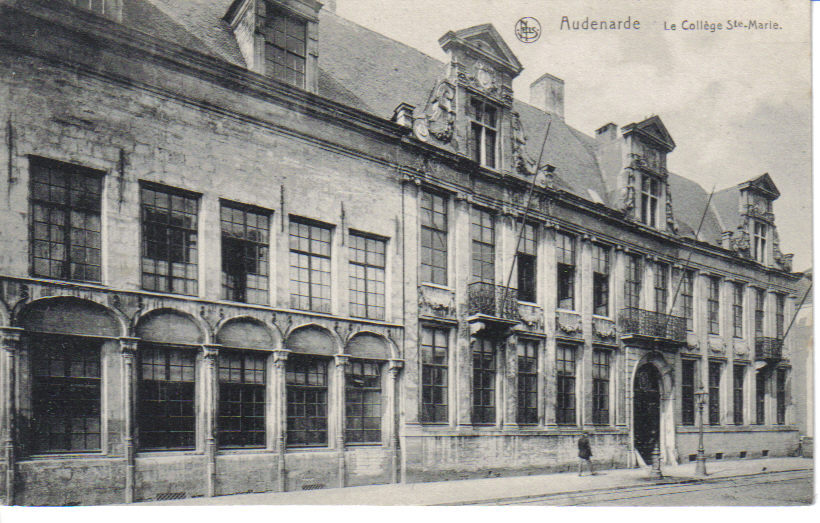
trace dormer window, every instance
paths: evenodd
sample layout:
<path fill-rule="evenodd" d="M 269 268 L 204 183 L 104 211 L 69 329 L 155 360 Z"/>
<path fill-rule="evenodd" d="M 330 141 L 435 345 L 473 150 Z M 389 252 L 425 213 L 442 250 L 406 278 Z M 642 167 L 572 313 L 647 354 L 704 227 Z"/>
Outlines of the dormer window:
<path fill-rule="evenodd" d="M 267 75 L 275 79 L 300 88 L 305 88 L 306 66 L 306 56 L 307 22 L 269 4 L 264 24 L 265 42 L 265 71 Z"/>
<path fill-rule="evenodd" d="M 660 185 L 657 179 L 651 176 L 644 174 L 641 181 L 641 222 L 651 227 L 657 227 L 658 204 L 660 197 Z"/>
<path fill-rule="evenodd" d="M 765 264 L 766 258 L 767 228 L 766 224 L 758 221 L 754 221 L 754 227 L 752 247 L 752 255 L 754 260 L 762 264 Z"/>
<path fill-rule="evenodd" d="M 497 107 L 476 98 L 472 98 L 470 104 L 471 108 L 470 147 L 473 160 L 483 166 L 493 169 L 497 169 L 497 137 L 498 111 Z"/>
<path fill-rule="evenodd" d="M 98 15 L 107 17 L 116 21 L 120 21 L 122 16 L 122 0 L 68 0 L 69 3 L 81 9 L 92 12 Z"/>

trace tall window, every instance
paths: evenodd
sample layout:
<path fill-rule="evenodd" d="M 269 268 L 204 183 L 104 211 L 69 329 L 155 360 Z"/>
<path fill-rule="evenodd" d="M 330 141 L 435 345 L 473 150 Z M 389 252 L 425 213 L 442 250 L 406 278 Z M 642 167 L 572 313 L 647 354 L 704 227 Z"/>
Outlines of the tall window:
<path fill-rule="evenodd" d="M 669 288 L 669 268 L 667 264 L 661 263 L 656 263 L 655 284 L 655 310 L 656 312 L 665 314 L 667 309 Z"/>
<path fill-rule="evenodd" d="M 330 266 L 331 260 L 331 228 L 295 219 L 290 220 L 290 265 L 291 283 L 290 304 L 292 308 L 320 312 L 330 312 L 331 274 Z"/>
<path fill-rule="evenodd" d="M 606 350 L 596 349 L 592 353 L 593 359 L 592 376 L 593 424 L 598 425 L 609 425 L 609 409 L 610 368 L 610 352 Z"/>
<path fill-rule="evenodd" d="M 421 332 L 422 390 L 422 405 L 421 420 L 424 422 L 443 423 L 448 421 L 448 354 L 449 346 L 448 339 L 449 335 L 448 330 L 438 328 L 422 327 Z"/>
<path fill-rule="evenodd" d="M 81 167 L 33 157 L 29 160 L 31 166 L 32 248 L 32 272 L 34 276 L 83 281 L 101 281 L 101 209 L 102 173 Z"/>
<path fill-rule="evenodd" d="M 689 332 L 694 330 L 693 322 L 694 316 L 693 304 L 694 286 L 694 272 L 686 269 L 683 273 L 683 281 L 681 285 L 682 309 L 684 317 L 686 321 L 686 327 Z"/>
<path fill-rule="evenodd" d="M 221 207 L 222 253 L 222 282 L 224 299 L 257 304 L 268 304 L 269 232 L 269 213 L 255 208 L 223 202 Z"/>
<path fill-rule="evenodd" d="M 138 418 L 140 449 L 191 449 L 195 447 L 195 365 L 196 355 L 194 350 L 145 345 L 139 348 Z"/>
<path fill-rule="evenodd" d="M 517 346 L 518 366 L 518 396 L 517 423 L 523 425 L 538 424 L 538 389 L 537 385 L 538 351 L 538 341 L 525 339 L 519 341 Z"/>
<path fill-rule="evenodd" d="M 33 336 L 31 340 L 32 381 L 31 385 L 32 403 L 32 453 L 99 451 L 101 447 L 101 341 L 67 336 Z"/>
<path fill-rule="evenodd" d="M 293 16 L 280 9 L 276 9 L 271 3 L 266 2 L 266 10 L 267 16 L 264 21 L 266 73 L 274 79 L 302 88 L 305 86 L 306 61 L 306 21 Z"/>
<path fill-rule="evenodd" d="M 709 397 L 708 395 L 709 419 L 709 425 L 720 425 L 720 392 L 721 366 L 721 362 L 709 362 L 708 369 Z"/>
<path fill-rule="evenodd" d="M 754 260 L 762 263 L 766 263 L 766 247 L 767 225 L 756 220 L 754 223 L 754 230 L 752 246 L 752 255 Z"/>
<path fill-rule="evenodd" d="M 784 336 L 785 318 L 785 296 L 782 294 L 776 294 L 775 330 L 777 339 L 782 340 Z"/>
<path fill-rule="evenodd" d="M 777 369 L 776 376 L 776 406 L 777 410 L 776 415 L 776 423 L 780 425 L 785 424 L 786 420 L 786 369 Z"/>
<path fill-rule="evenodd" d="M 733 372 L 733 420 L 735 425 L 743 425 L 744 421 L 744 417 L 743 413 L 744 407 L 744 401 L 743 403 L 744 393 L 745 366 L 741 365 L 734 365 Z"/>
<path fill-rule="evenodd" d="M 641 222 L 651 227 L 657 227 L 658 203 L 660 196 L 660 184 L 657 179 L 651 176 L 644 174 L 641 181 Z"/>
<path fill-rule="evenodd" d="M 379 363 L 370 361 L 352 360 L 346 369 L 345 382 L 346 423 L 345 438 L 346 443 L 376 443 L 381 442 L 381 375 Z"/>
<path fill-rule="evenodd" d="M 641 258 L 637 255 L 627 255 L 626 260 L 625 293 L 625 307 L 635 309 L 640 307 L 640 296 L 642 284 L 642 277 Z"/>
<path fill-rule="evenodd" d="M 291 354 L 288 358 L 286 366 L 287 420 L 287 446 L 326 446 L 328 442 L 327 401 L 328 394 L 327 361 L 323 359 L 299 354 Z"/>
<path fill-rule="evenodd" d="M 197 269 L 198 247 L 197 223 L 198 215 L 198 198 L 192 194 L 171 188 L 145 184 L 141 188 L 142 224 L 142 287 L 147 290 L 189 295 L 198 295 L 198 278 Z"/>
<path fill-rule="evenodd" d="M 558 308 L 570 310 L 574 310 L 575 306 L 575 272 L 576 268 L 575 256 L 576 252 L 575 245 L 575 237 L 559 232 L 556 235 L 557 278 L 557 304 Z"/>
<path fill-rule="evenodd" d="M 756 417 L 756 424 L 761 425 L 765 424 L 765 402 L 767 377 L 765 369 L 761 369 L 756 372 L 755 379 L 756 384 L 755 393 Z"/>
<path fill-rule="evenodd" d="M 497 158 L 497 109 L 492 105 L 475 98 L 471 99 L 469 108 L 471 113 L 470 142 L 470 146 L 473 160 L 482 165 L 491 168 L 496 168 Z"/>
<path fill-rule="evenodd" d="M 219 383 L 218 430 L 218 442 L 221 447 L 264 447 L 266 443 L 265 438 L 265 406 L 266 376 L 265 365 L 267 355 L 248 351 L 238 351 L 220 350 L 218 375 Z"/>
<path fill-rule="evenodd" d="M 350 291 L 350 316 L 372 319 L 385 319 L 385 262 L 386 244 L 384 240 L 353 233 L 349 234 L 350 247 L 349 276 Z"/>
<path fill-rule="evenodd" d="M 472 238 L 472 278 L 473 282 L 481 282 L 494 284 L 495 280 L 495 239 L 494 220 L 492 214 L 482 209 L 473 207 L 471 212 L 472 218 L 471 232 Z"/>
<path fill-rule="evenodd" d="M 695 364 L 695 360 L 682 360 L 682 381 L 681 386 L 682 404 L 681 421 L 683 425 L 695 425 Z"/>
<path fill-rule="evenodd" d="M 529 223 L 525 223 L 523 227 L 522 236 L 517 254 L 518 274 L 518 299 L 522 301 L 532 302 L 536 302 L 536 297 L 537 235 L 537 225 Z"/>
<path fill-rule="evenodd" d="M 473 379 L 472 390 L 473 394 L 472 423 L 477 424 L 491 424 L 495 422 L 496 409 L 495 405 L 496 379 L 495 344 L 492 340 L 479 337 L 474 339 L 472 352 L 473 356 Z"/>
<path fill-rule="evenodd" d="M 754 320 L 755 338 L 758 339 L 762 338 L 764 333 L 764 321 L 765 291 L 762 289 L 755 289 L 755 303 Z"/>
<path fill-rule="evenodd" d="M 733 302 L 732 306 L 733 326 L 733 334 L 735 338 L 743 338 L 743 303 L 744 287 L 742 283 L 735 282 L 733 285 Z"/>
<path fill-rule="evenodd" d="M 421 254 L 420 281 L 442 285 L 447 285 L 447 235 L 448 223 L 447 200 L 444 196 L 423 191 L 421 195 Z"/>
<path fill-rule="evenodd" d="M 720 278 L 718 277 L 710 276 L 708 280 L 707 318 L 709 329 L 709 334 L 719 334 L 719 320 Z"/>
<path fill-rule="evenodd" d="M 593 289 L 593 314 L 601 316 L 609 316 L 609 288 L 610 266 L 610 252 L 609 248 L 596 244 L 592 244 L 592 251 Z"/>
<path fill-rule="evenodd" d="M 556 423 L 560 425 L 576 425 L 576 403 L 575 386 L 576 364 L 575 347 L 571 345 L 566 345 L 558 344 L 556 348 L 557 393 L 556 402 Z"/>

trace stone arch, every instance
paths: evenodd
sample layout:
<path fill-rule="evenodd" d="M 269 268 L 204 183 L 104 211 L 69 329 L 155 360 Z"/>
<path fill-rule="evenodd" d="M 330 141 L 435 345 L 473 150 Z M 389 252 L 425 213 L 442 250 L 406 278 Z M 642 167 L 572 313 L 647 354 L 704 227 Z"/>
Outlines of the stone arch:
<path fill-rule="evenodd" d="M 398 357 L 395 345 L 386 336 L 370 331 L 361 331 L 352 335 L 347 342 L 344 349 L 344 353 L 354 358 L 384 360 Z"/>
<path fill-rule="evenodd" d="M 297 327 L 291 330 L 287 337 L 284 344 L 284 348 L 296 353 L 332 356 L 342 353 L 342 344 L 338 336 L 330 330 L 318 324 L 312 323 Z"/>
<path fill-rule="evenodd" d="M 191 314 L 172 308 L 160 308 L 151 310 L 141 315 L 135 323 L 134 332 L 135 336 L 146 342 L 191 345 L 209 344 L 211 340 L 207 326 L 200 320 Z"/>
<path fill-rule="evenodd" d="M 675 419 L 674 369 L 661 352 L 651 351 L 640 358 L 635 364 L 631 371 L 630 376 L 629 391 L 633 390 L 638 371 L 645 365 L 652 365 L 657 369 L 660 375 L 660 446 L 662 463 L 676 465 L 678 461 L 676 442 Z M 630 420 L 630 446 L 634 440 L 634 411 Z M 632 448 L 633 458 L 640 464 L 644 464 L 636 449 Z"/>
<path fill-rule="evenodd" d="M 72 296 L 56 296 L 37 299 L 23 305 L 17 314 L 15 324 L 28 331 L 56 334 L 79 335 L 118 338 L 128 335 L 127 322 L 120 314 L 106 306 L 91 300 Z"/>
<path fill-rule="evenodd" d="M 261 320 L 247 315 L 225 319 L 218 324 L 215 330 L 215 343 L 228 347 L 274 350 L 281 347 L 282 339 L 281 335 L 275 326 L 271 327 Z"/>

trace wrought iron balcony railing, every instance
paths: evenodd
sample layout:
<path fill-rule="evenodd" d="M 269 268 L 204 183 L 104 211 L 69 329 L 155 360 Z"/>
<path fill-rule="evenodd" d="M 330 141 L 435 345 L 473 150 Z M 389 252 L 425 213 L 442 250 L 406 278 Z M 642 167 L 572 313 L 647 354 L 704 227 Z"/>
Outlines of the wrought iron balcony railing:
<path fill-rule="evenodd" d="M 481 282 L 477 282 L 468 285 L 467 306 L 467 315 L 474 315 L 479 314 L 502 319 L 514 321 L 519 321 L 519 314 L 516 289 L 490 283 Z"/>
<path fill-rule="evenodd" d="M 783 343 L 782 339 L 767 337 L 759 337 L 755 339 L 755 360 L 762 361 L 778 361 L 782 359 L 782 347 Z"/>
<path fill-rule="evenodd" d="M 620 323 L 622 336 L 636 336 L 669 340 L 682 343 L 686 343 L 686 323 L 685 318 L 636 308 L 626 308 L 621 310 Z"/>

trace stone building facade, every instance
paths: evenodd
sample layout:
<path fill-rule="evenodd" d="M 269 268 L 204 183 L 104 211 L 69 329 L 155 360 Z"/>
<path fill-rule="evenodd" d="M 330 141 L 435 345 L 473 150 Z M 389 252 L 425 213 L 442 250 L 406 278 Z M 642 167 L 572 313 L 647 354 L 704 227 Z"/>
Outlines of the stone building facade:
<path fill-rule="evenodd" d="M 768 173 L 713 196 L 665 167 L 675 143 L 658 116 L 624 126 L 606 124 L 590 138 L 563 121 L 563 82 L 547 73 L 531 85 L 533 106 L 517 99 L 511 86 L 523 67 L 491 24 L 448 32 L 440 40 L 447 64 L 344 20 L 315 0 L 248 0 L 200 2 L 169 0 L 2 0 L 0 4 L 0 117 L 3 125 L 0 256 L 0 488 L 5 504 L 92 504 L 563 470 L 573 466 L 578 433 L 590 431 L 596 459 L 610 467 L 644 466 L 656 447 L 665 463 L 690 460 L 696 449 L 699 389 L 708 392 L 703 416 L 709 457 L 727 459 L 790 454 L 799 444 L 790 399 L 790 340 L 781 340 L 795 307 L 795 275 L 780 248 L 771 206 L 779 192 Z"/>

